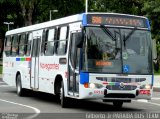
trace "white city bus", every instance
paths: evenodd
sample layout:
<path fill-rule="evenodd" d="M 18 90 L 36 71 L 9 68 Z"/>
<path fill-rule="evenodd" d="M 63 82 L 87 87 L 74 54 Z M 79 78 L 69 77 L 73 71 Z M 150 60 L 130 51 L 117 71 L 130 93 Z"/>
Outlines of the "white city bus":
<path fill-rule="evenodd" d="M 69 104 L 68 98 L 83 99 L 101 99 L 105 102 L 113 102 L 113 105 L 120 108 L 124 102 L 131 102 L 132 99 L 151 99 L 153 82 L 153 76 L 151 35 L 149 22 L 146 17 L 122 14 L 110 13 L 84 13 L 46 22 L 17 29 L 6 32 L 5 49 L 3 57 L 3 80 L 10 85 L 17 87 L 17 93 L 20 97 L 25 94 L 25 89 L 44 92 L 54 94 L 60 97 L 62 107 L 67 107 Z"/>

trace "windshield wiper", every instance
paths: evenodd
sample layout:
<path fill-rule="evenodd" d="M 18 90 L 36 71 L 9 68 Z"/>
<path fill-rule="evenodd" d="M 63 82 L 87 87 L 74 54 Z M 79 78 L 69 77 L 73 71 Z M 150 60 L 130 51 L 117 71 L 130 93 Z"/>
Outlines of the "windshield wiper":
<path fill-rule="evenodd" d="M 113 35 L 108 28 L 103 25 L 101 25 L 99 26 L 104 29 L 101 29 L 107 34 L 115 41 L 116 39 Z"/>
<path fill-rule="evenodd" d="M 138 27 L 134 27 L 134 29 L 125 37 L 124 35 L 124 41 L 123 39 L 124 43 L 124 46 L 126 46 L 126 42 L 135 31 L 137 28 Z"/>
<path fill-rule="evenodd" d="M 135 31 L 137 28 L 135 26 L 134 29 L 125 37 L 124 41 L 127 41 L 130 37 Z"/>

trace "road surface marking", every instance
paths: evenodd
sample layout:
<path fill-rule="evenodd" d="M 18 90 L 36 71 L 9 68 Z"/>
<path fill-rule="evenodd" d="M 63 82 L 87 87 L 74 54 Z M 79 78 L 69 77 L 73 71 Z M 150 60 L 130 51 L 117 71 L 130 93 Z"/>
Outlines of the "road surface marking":
<path fill-rule="evenodd" d="M 36 108 L 31 106 L 25 105 L 18 103 L 13 102 L 1 99 L 0 100 L 1 101 L 13 104 L 25 107 L 33 109 L 36 113 L 40 113 L 40 110 Z"/>
<path fill-rule="evenodd" d="M 153 105 L 160 106 L 160 104 L 156 103 L 148 102 L 148 103 Z"/>
<path fill-rule="evenodd" d="M 158 106 L 160 106 L 160 104 L 151 102 L 147 102 L 149 101 L 147 100 L 142 99 L 144 100 L 139 99 L 141 100 L 134 100 L 134 101 L 147 103 Z"/>
<path fill-rule="evenodd" d="M 154 97 L 150 99 L 156 100 L 160 100 L 160 98 L 158 97 Z"/>
<path fill-rule="evenodd" d="M 148 100 L 144 99 L 139 99 L 135 101 L 141 102 L 148 103 Z"/>
<path fill-rule="evenodd" d="M 40 110 L 34 107 L 22 104 L 13 102 L 6 100 L 0 99 L 0 101 L 1 101 L 13 104 L 25 107 L 30 108 L 34 110 L 36 114 L 34 114 L 28 117 L 30 119 L 32 119 L 38 116 L 40 112 Z"/>
<path fill-rule="evenodd" d="M 16 88 L 14 86 L 4 85 L 0 85 L 0 87 L 7 87 Z"/>

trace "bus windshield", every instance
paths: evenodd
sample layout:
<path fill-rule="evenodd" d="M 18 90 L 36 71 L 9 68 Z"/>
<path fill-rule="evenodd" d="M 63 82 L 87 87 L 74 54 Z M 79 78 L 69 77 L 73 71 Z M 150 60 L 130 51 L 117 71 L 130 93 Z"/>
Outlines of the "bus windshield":
<path fill-rule="evenodd" d="M 151 49 L 151 35 L 150 31 L 137 29 L 112 28 L 98 27 L 85 27 L 85 38 L 83 48 L 83 62 L 82 69 L 83 71 L 94 72 L 116 73 L 120 73 L 139 74 L 151 74 L 152 72 L 152 56 Z"/>

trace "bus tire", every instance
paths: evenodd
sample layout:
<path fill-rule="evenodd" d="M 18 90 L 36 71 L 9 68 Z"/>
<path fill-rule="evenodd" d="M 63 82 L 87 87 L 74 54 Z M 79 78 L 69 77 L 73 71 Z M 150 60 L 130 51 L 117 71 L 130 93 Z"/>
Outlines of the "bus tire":
<path fill-rule="evenodd" d="M 119 108 L 121 108 L 123 104 L 123 101 L 113 101 L 113 103 L 114 107 Z"/>
<path fill-rule="evenodd" d="M 60 95 L 61 107 L 64 108 L 68 107 L 68 99 L 69 98 L 65 97 L 64 91 L 64 87 L 63 83 L 62 83 L 60 91 Z"/>
<path fill-rule="evenodd" d="M 22 87 L 21 79 L 21 75 L 19 73 L 16 78 L 16 85 L 17 95 L 19 96 L 23 96 L 24 94 L 24 89 Z"/>

